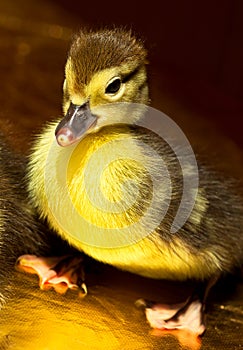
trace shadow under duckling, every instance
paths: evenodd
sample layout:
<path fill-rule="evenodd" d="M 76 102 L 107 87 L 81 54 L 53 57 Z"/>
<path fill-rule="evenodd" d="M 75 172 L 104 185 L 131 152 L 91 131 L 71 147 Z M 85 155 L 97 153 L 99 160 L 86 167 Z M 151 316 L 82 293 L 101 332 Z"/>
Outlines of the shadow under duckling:
<path fill-rule="evenodd" d="M 72 246 L 99 261 L 148 278 L 182 280 L 194 279 L 203 282 L 203 287 L 183 303 L 176 305 L 163 305 L 142 301 L 138 303 L 145 308 L 147 319 L 152 327 L 166 329 L 188 329 L 199 335 L 205 331 L 203 312 L 208 291 L 222 273 L 227 273 L 242 265 L 243 239 L 243 198 L 240 193 L 241 187 L 233 180 L 227 179 L 196 154 L 199 183 L 191 181 L 196 173 L 188 159 L 184 173 L 176 151 L 170 148 L 167 142 L 152 130 L 136 124 L 144 115 L 146 108 L 133 109 L 135 104 L 147 105 L 149 101 L 146 66 L 147 54 L 142 42 L 134 37 L 131 32 L 120 29 L 95 31 L 82 31 L 75 37 L 69 53 L 65 73 L 63 106 L 65 117 L 45 127 L 35 142 L 28 166 L 28 189 L 32 204 L 36 207 L 40 217 L 46 220 L 51 228 Z M 185 179 L 189 185 L 191 195 L 196 194 L 194 205 L 183 225 L 173 231 L 172 227 L 182 199 Z M 26 264 L 25 257 L 20 257 L 20 263 L 28 269 L 42 261 L 30 258 Z M 158 201 L 146 217 L 146 213 L 154 194 Z M 179 151 L 187 158 L 189 150 L 178 142 Z M 166 203 L 163 219 L 160 214 Z M 130 103 L 133 107 L 127 109 Z"/>

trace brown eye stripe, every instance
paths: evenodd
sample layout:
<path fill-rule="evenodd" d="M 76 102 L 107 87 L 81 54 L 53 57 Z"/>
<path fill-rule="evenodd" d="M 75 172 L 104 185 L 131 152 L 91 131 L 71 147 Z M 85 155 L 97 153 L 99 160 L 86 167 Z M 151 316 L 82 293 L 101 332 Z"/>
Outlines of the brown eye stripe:
<path fill-rule="evenodd" d="M 137 67 L 137 68 L 133 70 L 133 71 L 128 74 L 124 76 L 123 75 L 122 82 L 123 83 L 125 83 L 131 79 L 138 73 L 139 69 L 139 67 Z"/>

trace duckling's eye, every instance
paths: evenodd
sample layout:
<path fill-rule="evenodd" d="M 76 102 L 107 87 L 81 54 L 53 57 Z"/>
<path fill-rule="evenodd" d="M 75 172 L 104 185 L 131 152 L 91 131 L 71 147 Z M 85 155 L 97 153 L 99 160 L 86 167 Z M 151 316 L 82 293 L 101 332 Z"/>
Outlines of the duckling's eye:
<path fill-rule="evenodd" d="M 120 87 L 121 87 L 121 83 L 122 83 L 120 78 L 117 77 L 113 79 L 108 85 L 105 90 L 105 93 L 108 94 L 114 94 L 119 91 Z"/>

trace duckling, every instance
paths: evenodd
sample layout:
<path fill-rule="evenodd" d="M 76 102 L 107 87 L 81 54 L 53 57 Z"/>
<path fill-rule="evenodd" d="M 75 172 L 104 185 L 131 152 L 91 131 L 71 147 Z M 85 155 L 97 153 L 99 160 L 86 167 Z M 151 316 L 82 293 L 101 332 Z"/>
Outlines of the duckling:
<path fill-rule="evenodd" d="M 142 42 L 129 31 L 118 28 L 94 31 L 82 30 L 74 37 L 66 63 L 63 90 L 63 105 L 64 117 L 47 125 L 35 141 L 28 166 L 28 190 L 32 204 L 55 232 L 72 246 L 96 260 L 151 279 L 196 280 L 206 282 L 202 291 L 180 305 L 164 306 L 142 301 L 151 327 L 168 329 L 187 328 L 200 335 L 205 329 L 203 315 L 205 298 L 211 286 L 220 274 L 231 271 L 242 264 L 243 238 L 242 233 L 243 201 L 235 182 L 216 172 L 196 155 L 198 168 L 193 167 L 187 159 L 184 173 L 177 156 L 181 151 L 186 159 L 188 148 L 179 144 L 173 150 L 168 141 L 160 137 L 154 128 L 150 128 L 139 122 L 144 116 L 150 103 L 147 78 L 147 52 Z M 181 226 L 172 227 L 180 206 L 186 177 L 189 191 L 195 200 L 188 216 Z M 199 183 L 191 181 L 198 174 Z M 156 199 L 150 210 L 154 195 Z"/>

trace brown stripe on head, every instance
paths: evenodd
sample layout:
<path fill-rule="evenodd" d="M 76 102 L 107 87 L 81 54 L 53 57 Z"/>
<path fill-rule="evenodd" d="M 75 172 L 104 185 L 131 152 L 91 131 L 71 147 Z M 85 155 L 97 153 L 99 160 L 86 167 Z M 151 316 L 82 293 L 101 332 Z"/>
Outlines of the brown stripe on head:
<path fill-rule="evenodd" d="M 84 84 L 88 84 L 95 73 L 104 69 L 119 66 L 126 63 L 139 61 L 142 64 L 146 63 L 146 59 L 147 53 L 143 46 L 143 42 L 132 35 L 131 31 L 127 31 L 123 29 L 119 28 L 117 29 L 105 29 L 94 32 L 90 31 L 80 31 L 74 38 L 69 54 L 72 64 L 73 75 L 75 76 L 76 84 L 80 86 Z"/>

